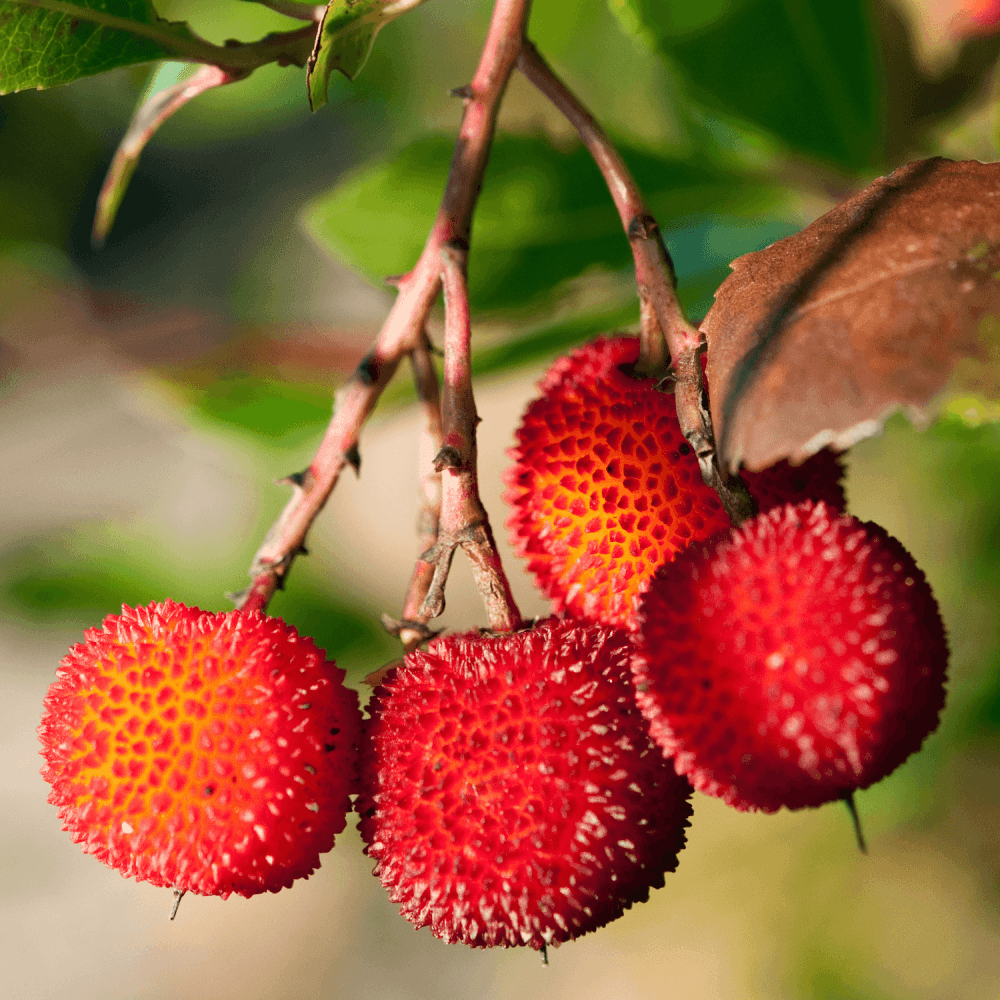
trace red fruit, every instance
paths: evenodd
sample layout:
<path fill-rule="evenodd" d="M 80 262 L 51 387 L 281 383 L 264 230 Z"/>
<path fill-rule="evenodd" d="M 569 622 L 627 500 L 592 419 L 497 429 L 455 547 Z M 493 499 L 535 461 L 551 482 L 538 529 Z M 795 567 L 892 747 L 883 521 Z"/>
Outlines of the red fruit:
<path fill-rule="evenodd" d="M 603 382 L 610 381 L 619 389 L 633 389 L 637 383 L 628 373 L 639 357 L 639 341 L 637 337 L 620 335 L 613 337 L 601 336 L 575 350 L 571 354 L 557 359 L 546 372 L 538 384 L 539 393 L 544 396 L 560 386 L 566 384 Z M 656 380 L 646 380 L 637 384 L 654 385 Z"/>
<path fill-rule="evenodd" d="M 714 491 L 703 483 L 697 459 L 680 432 L 674 397 L 654 390 L 654 380 L 635 381 L 619 370 L 638 359 L 637 338 L 600 339 L 556 363 L 541 383 L 545 393 L 528 407 L 509 454 L 515 464 L 505 474 L 507 502 L 513 507 L 507 522 L 514 549 L 526 559 L 540 589 L 553 601 L 554 609 L 614 625 L 627 625 L 634 612 L 634 604 L 657 568 L 697 541 L 728 530 L 730 523 Z M 796 468 L 784 461 L 760 473 L 744 474 L 747 487 L 763 510 L 810 497 L 843 508 L 842 467 L 838 456 L 825 450 Z"/>
<path fill-rule="evenodd" d="M 639 607 L 633 670 L 640 707 L 650 723 L 650 734 L 696 787 L 740 809 L 771 811 L 817 805 L 844 797 L 885 777 L 917 749 L 936 726 L 944 701 L 947 643 L 938 608 L 925 577 L 902 545 L 878 525 L 835 514 L 822 504 L 803 503 L 762 514 L 726 536 L 692 548 L 657 574 Z"/>
<path fill-rule="evenodd" d="M 344 826 L 357 780 L 357 746 L 360 722 L 357 694 L 343 686 L 343 675 L 316 645 L 280 620 L 252 612 L 209 613 L 168 601 L 106 617 L 102 629 L 90 629 L 64 658 L 49 689 L 39 733 L 46 762 L 41 773 L 53 787 L 48 800 L 58 807 L 63 826 L 84 849 L 126 876 L 197 893 L 223 896 L 276 891 L 313 872 Z"/>
<path fill-rule="evenodd" d="M 460 941 L 472 946 L 527 946 L 537 949 L 569 940 L 608 923 L 664 883 L 663 872 L 675 870 L 690 812 L 690 788 L 651 742 L 636 706 L 629 674 L 630 643 L 623 631 L 551 619 L 528 632 L 502 636 L 450 635 L 432 642 L 427 652 L 413 652 L 374 694 L 362 747 L 361 833 L 377 863 L 375 871 L 406 918 L 448 942 Z"/>

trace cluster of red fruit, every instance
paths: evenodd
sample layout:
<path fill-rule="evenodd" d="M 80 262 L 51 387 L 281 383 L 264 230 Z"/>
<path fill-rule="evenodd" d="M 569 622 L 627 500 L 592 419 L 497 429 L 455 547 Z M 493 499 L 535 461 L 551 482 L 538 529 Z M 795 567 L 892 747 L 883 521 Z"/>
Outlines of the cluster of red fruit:
<path fill-rule="evenodd" d="M 169 602 L 111 617 L 66 656 L 47 698 L 41 733 L 52 800 L 74 840 L 123 873 L 181 889 L 223 895 L 274 891 L 313 871 L 345 824 L 352 793 L 376 873 L 408 919 L 448 942 L 541 948 L 577 937 L 618 917 L 675 869 L 690 815 L 691 786 L 743 809 L 799 808 L 844 798 L 889 774 L 934 730 L 943 703 L 947 644 L 930 586 L 907 552 L 878 526 L 845 515 L 839 458 L 823 451 L 798 468 L 781 463 L 744 479 L 762 512 L 733 530 L 679 430 L 672 397 L 630 373 L 639 352 L 635 338 L 601 339 L 554 365 L 522 420 L 507 481 L 512 539 L 559 615 L 512 635 L 446 635 L 410 656 L 376 689 L 365 721 L 339 670 L 292 628 L 256 613 L 210 614 Z"/>

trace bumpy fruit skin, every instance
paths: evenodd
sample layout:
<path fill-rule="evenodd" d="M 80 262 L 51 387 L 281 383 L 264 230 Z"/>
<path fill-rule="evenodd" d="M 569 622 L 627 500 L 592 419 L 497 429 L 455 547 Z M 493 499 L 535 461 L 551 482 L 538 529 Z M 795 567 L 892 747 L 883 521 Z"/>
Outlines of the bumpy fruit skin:
<path fill-rule="evenodd" d="M 674 396 L 655 391 L 653 380 L 635 380 L 622 372 L 638 359 L 638 340 L 632 337 L 601 338 L 555 363 L 540 384 L 543 394 L 529 405 L 516 435 L 516 444 L 508 453 L 515 464 L 505 473 L 505 499 L 512 508 L 507 522 L 512 546 L 525 560 L 541 591 L 553 602 L 553 610 L 619 626 L 629 625 L 636 601 L 656 569 L 692 544 L 728 530 L 730 523 L 714 491 L 703 483 L 698 461 L 679 430 Z M 840 510 L 844 505 L 841 461 L 826 449 L 796 468 L 783 461 L 759 473 L 743 473 L 748 488 L 762 510 L 806 499 L 823 500 Z"/>
<path fill-rule="evenodd" d="M 550 620 L 527 632 L 503 636 L 453 635 L 434 641 L 426 653 L 414 652 L 373 696 L 362 746 L 361 830 L 378 875 L 406 918 L 446 941 L 481 946 L 555 945 L 607 924 L 664 883 L 663 872 L 675 870 L 690 812 L 690 783 L 679 777 L 649 738 L 636 706 L 629 676 L 630 644 L 626 633 L 600 626 Z"/>
<path fill-rule="evenodd" d="M 840 799 L 885 777 L 908 757 L 936 727 L 943 704 L 948 645 L 938 608 L 926 579 L 904 547 L 877 525 L 833 513 L 822 504 L 807 503 L 774 510 L 749 521 L 731 534 L 691 549 L 656 575 L 639 608 L 633 669 L 640 707 L 650 723 L 650 734 L 697 788 L 741 810 L 774 811 L 783 806 L 794 809 Z"/>
<path fill-rule="evenodd" d="M 343 674 L 315 644 L 278 619 L 251 612 L 209 613 L 169 601 L 109 616 L 64 658 L 47 695 L 39 734 L 46 763 L 42 771 L 66 831 L 88 852 L 127 876 L 206 895 L 252 895 L 285 887 L 319 867 L 319 855 L 332 848 L 335 834 L 343 830 L 356 784 L 360 715 L 357 694 L 343 686 Z"/>

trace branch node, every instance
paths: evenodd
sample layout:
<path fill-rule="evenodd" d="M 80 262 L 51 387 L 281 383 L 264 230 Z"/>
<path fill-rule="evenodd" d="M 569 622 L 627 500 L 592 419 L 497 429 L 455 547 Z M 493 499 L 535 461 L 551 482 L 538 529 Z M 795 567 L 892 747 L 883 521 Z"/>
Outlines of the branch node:
<path fill-rule="evenodd" d="M 444 445 L 437 454 L 433 461 L 433 467 L 436 472 L 440 473 L 446 468 L 461 470 L 466 464 L 464 458 L 457 448 L 450 445 Z"/>
<path fill-rule="evenodd" d="M 442 249 L 442 253 L 450 252 L 463 257 L 469 253 L 470 246 L 467 238 L 461 235 L 457 235 L 452 237 L 443 244 Z"/>
<path fill-rule="evenodd" d="M 404 661 L 402 658 L 389 662 L 364 677 L 362 683 L 372 688 L 378 687 L 385 679 L 389 672 L 403 665 Z"/>
<path fill-rule="evenodd" d="M 640 214 L 633 217 L 629 224 L 627 231 L 629 240 L 640 239 L 648 240 L 658 236 L 660 231 L 657 223 L 654 217 L 649 214 Z"/>
<path fill-rule="evenodd" d="M 398 620 L 384 613 L 381 616 L 381 622 L 386 632 L 397 637 L 405 630 L 418 634 L 421 642 L 429 641 L 441 634 L 445 630 L 436 630 L 431 628 L 425 623 L 418 620 L 406 618 Z"/>

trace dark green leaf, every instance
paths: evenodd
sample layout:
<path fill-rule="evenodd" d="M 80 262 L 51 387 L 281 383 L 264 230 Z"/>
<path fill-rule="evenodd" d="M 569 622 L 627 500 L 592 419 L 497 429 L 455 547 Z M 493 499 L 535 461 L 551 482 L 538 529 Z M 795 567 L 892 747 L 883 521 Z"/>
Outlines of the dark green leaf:
<path fill-rule="evenodd" d="M 651 45 L 682 74 L 694 98 L 714 110 L 768 130 L 795 151 L 844 167 L 857 169 L 881 164 L 884 145 L 879 73 L 869 5 L 865 0 L 793 0 L 608 0 L 625 27 Z"/>
<path fill-rule="evenodd" d="M 506 309 L 536 305 L 550 297 L 560 284 L 595 266 L 613 270 L 630 266 L 630 248 L 601 176 L 582 145 L 561 152 L 542 136 L 500 136 L 495 143 L 474 220 L 469 280 L 472 305 L 479 310 Z M 306 207 L 305 224 L 323 246 L 379 283 L 385 275 L 408 271 L 417 260 L 437 210 L 453 150 L 453 139 L 434 136 L 411 144 L 387 163 L 366 168 Z M 717 213 L 735 209 L 760 211 L 776 198 L 776 189 L 756 179 L 709 164 L 665 158 L 624 146 L 622 152 L 671 243 L 671 231 L 711 210 Z M 680 273 L 702 270 L 700 262 L 675 260 Z"/>
<path fill-rule="evenodd" d="M 354 79 L 366 63 L 377 34 L 385 24 L 424 0 L 415 0 L 409 3 L 398 0 L 330 0 L 307 67 L 307 84 L 311 108 L 315 110 L 326 104 L 330 78 L 335 70 L 339 70 L 350 80 Z"/>
<path fill-rule="evenodd" d="M 184 24 L 167 22 L 159 18 L 150 0 L 0 0 L 0 94 L 31 88 L 47 88 L 113 69 L 189 52 L 200 45 Z"/>

